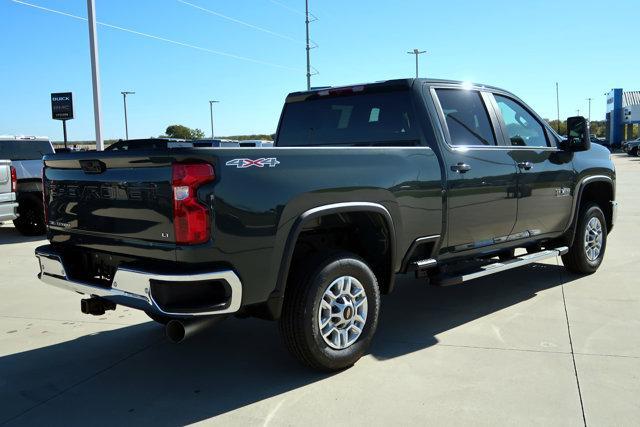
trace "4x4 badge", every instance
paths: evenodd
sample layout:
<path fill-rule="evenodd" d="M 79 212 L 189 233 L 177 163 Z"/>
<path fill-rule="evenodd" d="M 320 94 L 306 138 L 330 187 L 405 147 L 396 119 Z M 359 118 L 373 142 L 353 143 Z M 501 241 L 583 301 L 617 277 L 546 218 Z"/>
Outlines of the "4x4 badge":
<path fill-rule="evenodd" d="M 275 158 L 263 158 L 255 159 L 242 158 L 230 160 L 226 162 L 226 166 L 235 166 L 238 168 L 242 168 L 257 167 L 261 168 L 265 166 L 272 167 L 276 166 L 281 163 Z"/>

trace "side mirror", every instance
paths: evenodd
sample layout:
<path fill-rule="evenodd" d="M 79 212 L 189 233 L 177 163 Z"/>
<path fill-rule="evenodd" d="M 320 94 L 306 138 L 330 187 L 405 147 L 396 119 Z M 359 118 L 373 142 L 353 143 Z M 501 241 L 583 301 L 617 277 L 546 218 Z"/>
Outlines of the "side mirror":
<path fill-rule="evenodd" d="M 568 138 L 561 143 L 561 147 L 563 150 L 575 152 L 580 151 L 585 151 L 590 149 L 591 145 L 589 123 L 584 117 L 580 116 L 570 117 L 567 120 L 567 132 Z"/>

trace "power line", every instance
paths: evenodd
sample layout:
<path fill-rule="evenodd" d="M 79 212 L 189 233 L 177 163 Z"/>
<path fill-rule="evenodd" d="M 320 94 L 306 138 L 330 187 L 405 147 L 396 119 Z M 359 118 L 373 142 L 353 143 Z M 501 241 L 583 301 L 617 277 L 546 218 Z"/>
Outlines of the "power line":
<path fill-rule="evenodd" d="M 295 71 L 299 71 L 299 68 L 296 68 L 274 63 L 264 61 L 221 51 L 210 49 L 195 45 L 173 40 L 163 37 L 145 33 L 119 26 L 102 22 L 97 22 L 97 24 L 106 27 L 153 39 L 176 45 L 193 49 L 208 53 L 227 57 L 235 59 L 273 67 Z M 12 2 L 49 12 L 84 21 L 87 21 L 87 18 L 61 11 L 33 4 L 20 0 L 11 0 Z"/>
<path fill-rule="evenodd" d="M 296 14 L 303 16 L 305 16 L 305 13 L 296 9 L 293 8 L 279 1 L 275 0 L 269 0 L 270 2 L 279 6 Z"/>
<path fill-rule="evenodd" d="M 189 6 L 202 11 L 219 17 L 227 20 L 250 28 L 284 39 L 291 41 L 295 43 L 302 43 L 296 39 L 280 33 L 275 32 L 271 30 L 237 19 L 220 13 L 197 5 L 183 0 L 177 0 L 178 2 Z"/>

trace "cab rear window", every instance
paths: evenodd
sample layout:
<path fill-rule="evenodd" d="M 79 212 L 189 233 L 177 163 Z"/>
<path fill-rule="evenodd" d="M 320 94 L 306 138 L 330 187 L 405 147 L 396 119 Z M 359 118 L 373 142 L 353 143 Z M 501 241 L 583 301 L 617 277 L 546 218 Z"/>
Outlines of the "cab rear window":
<path fill-rule="evenodd" d="M 6 159 L 15 161 L 28 160 L 41 160 L 44 155 L 53 153 L 53 149 L 48 141 L 31 141 L 9 140 L 0 140 L 0 159 Z"/>
<path fill-rule="evenodd" d="M 409 91 L 394 91 L 396 92 L 366 93 L 343 96 L 320 97 L 309 100 L 287 103 L 284 110 L 277 139 L 277 147 L 321 146 L 413 146 L 419 144 L 415 111 L 413 109 Z"/>

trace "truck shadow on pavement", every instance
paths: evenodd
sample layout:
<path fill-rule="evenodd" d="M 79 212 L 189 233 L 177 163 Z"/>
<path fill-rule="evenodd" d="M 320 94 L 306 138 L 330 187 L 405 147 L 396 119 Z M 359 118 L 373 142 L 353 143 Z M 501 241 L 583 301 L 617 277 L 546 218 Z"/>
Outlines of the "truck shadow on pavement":
<path fill-rule="evenodd" d="M 0 423 L 62 425 L 74 425 L 93 420 L 100 424 L 125 424 L 184 425 L 204 420 L 327 379 L 330 375 L 313 372 L 301 366 L 286 352 L 279 338 L 276 323 L 252 319 L 229 319 L 210 330 L 205 331 L 178 345 L 168 344 L 159 325 L 149 322 L 85 336 L 58 344 L 0 357 Z M 437 335 L 487 315 L 537 297 L 537 293 L 569 282 L 579 277 L 568 275 L 560 265 L 534 264 L 523 268 L 455 287 L 437 288 L 409 278 L 400 278 L 395 293 L 382 299 L 382 309 L 378 332 L 372 346 L 371 355 L 378 361 L 398 357 L 436 345 Z M 250 418 L 234 418 L 238 423 L 257 422 L 255 416 L 264 420 L 278 402 L 265 402 Z M 359 364 L 373 363 L 365 360 Z"/>
<path fill-rule="evenodd" d="M 28 242 L 43 241 L 43 244 L 47 243 L 45 235 L 37 236 L 26 236 L 19 233 L 15 227 L 6 223 L 7 225 L 0 226 L 0 248 L 4 244 L 11 244 Z"/>

